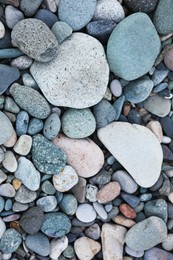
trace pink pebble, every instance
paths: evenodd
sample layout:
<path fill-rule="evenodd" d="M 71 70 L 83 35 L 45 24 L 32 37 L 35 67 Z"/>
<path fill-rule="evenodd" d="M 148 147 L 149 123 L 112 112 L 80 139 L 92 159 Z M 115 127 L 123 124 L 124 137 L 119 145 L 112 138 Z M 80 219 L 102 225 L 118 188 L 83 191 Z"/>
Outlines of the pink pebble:
<path fill-rule="evenodd" d="M 117 97 L 121 96 L 122 92 L 122 87 L 119 81 L 115 79 L 110 83 L 110 89 L 112 93 L 115 97 Z"/>

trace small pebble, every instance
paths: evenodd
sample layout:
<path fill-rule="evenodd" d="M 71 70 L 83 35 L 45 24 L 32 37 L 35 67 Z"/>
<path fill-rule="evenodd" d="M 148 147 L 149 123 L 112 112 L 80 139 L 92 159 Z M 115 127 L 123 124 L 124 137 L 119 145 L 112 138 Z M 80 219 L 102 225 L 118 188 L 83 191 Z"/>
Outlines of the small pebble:
<path fill-rule="evenodd" d="M 90 227 L 85 229 L 85 235 L 90 238 L 94 240 L 98 240 L 100 238 L 101 232 L 99 225 L 96 223 L 90 226 Z"/>
<path fill-rule="evenodd" d="M 31 149 L 32 144 L 32 140 L 31 136 L 27 135 L 23 134 L 25 135 L 21 135 L 17 141 L 14 147 L 13 148 L 15 152 L 19 154 L 24 156 L 28 154 L 29 154 L 29 153 Z"/>
<path fill-rule="evenodd" d="M 22 238 L 18 231 L 14 230 L 16 229 L 10 228 L 6 230 L 1 238 L 0 243 L 0 249 L 3 253 L 7 253 L 7 254 L 15 252 L 18 248 L 22 242 Z"/>
<path fill-rule="evenodd" d="M 86 195 L 85 195 L 87 199 L 91 202 L 93 202 L 97 201 L 97 194 L 98 190 L 97 186 L 90 184 L 89 183 L 86 187 Z"/>
<path fill-rule="evenodd" d="M 111 183 L 107 184 L 98 191 L 97 195 L 97 199 L 99 203 L 106 203 L 110 201 L 111 201 L 117 197 L 120 193 L 121 188 L 118 182 L 109 182 Z"/>
<path fill-rule="evenodd" d="M 59 257 L 63 251 L 67 248 L 68 244 L 68 238 L 65 236 L 62 237 L 57 239 L 52 239 L 50 243 L 50 247 L 51 247 L 50 251 L 50 255 L 48 256 L 52 257 L 50 258 L 54 260 L 55 259 L 59 259 Z"/>
<path fill-rule="evenodd" d="M 11 66 L 13 66 L 19 69 L 19 70 L 23 70 L 28 69 L 31 65 L 33 61 L 30 57 L 26 56 L 21 56 L 16 58 L 11 61 Z"/>
<path fill-rule="evenodd" d="M 112 93 L 115 97 L 120 97 L 122 93 L 122 88 L 121 84 L 118 80 L 114 79 L 115 80 L 111 81 L 110 85 L 110 89 Z"/>
<path fill-rule="evenodd" d="M 2 22 L 0 20 L 0 39 L 2 39 L 4 37 L 5 33 L 5 28 Z"/>
<path fill-rule="evenodd" d="M 11 198 L 15 196 L 16 193 L 15 190 L 11 184 L 7 183 L 3 184 L 1 184 L 0 187 L 0 195 L 3 196 Z"/>
<path fill-rule="evenodd" d="M 11 172 L 15 172 L 17 170 L 18 164 L 16 160 L 16 158 L 13 152 L 9 151 L 6 151 L 4 155 L 4 160 L 2 162 L 3 167 L 8 171 Z"/>
<path fill-rule="evenodd" d="M 66 214 L 72 216 L 70 215 L 74 215 L 76 213 L 77 207 L 78 206 L 77 199 L 71 194 L 65 194 L 59 204 L 60 209 Z"/>
<path fill-rule="evenodd" d="M 92 206 L 90 204 L 84 203 L 85 204 L 80 204 L 77 209 L 76 212 L 76 217 L 81 221 L 85 223 L 91 222 L 95 220 L 96 218 L 96 212 Z"/>
<path fill-rule="evenodd" d="M 61 124 L 60 118 L 59 117 L 56 113 L 52 113 L 46 120 L 44 124 L 43 133 L 46 138 L 50 140 L 54 139 L 58 134 L 60 130 Z"/>
<path fill-rule="evenodd" d="M 93 206 L 96 212 L 99 216 L 101 219 L 106 220 L 108 216 L 107 213 L 104 208 L 103 205 L 97 202 L 95 202 L 94 201 Z"/>
<path fill-rule="evenodd" d="M 55 36 L 59 44 L 60 44 L 68 37 L 72 34 L 72 28 L 69 26 L 70 25 L 62 21 L 58 21 L 52 26 L 51 30 Z"/>

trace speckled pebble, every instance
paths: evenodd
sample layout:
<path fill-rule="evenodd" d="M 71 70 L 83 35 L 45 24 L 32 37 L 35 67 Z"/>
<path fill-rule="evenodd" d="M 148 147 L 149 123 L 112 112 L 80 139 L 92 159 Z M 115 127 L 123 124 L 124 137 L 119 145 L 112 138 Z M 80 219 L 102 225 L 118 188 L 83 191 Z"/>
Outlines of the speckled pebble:
<path fill-rule="evenodd" d="M 59 44 L 61 43 L 68 37 L 72 34 L 72 29 L 69 24 L 66 23 L 61 21 L 57 21 L 52 27 L 51 30 L 54 34 L 57 39 L 57 40 Z"/>
<path fill-rule="evenodd" d="M 44 196 L 46 197 L 39 198 L 36 203 L 36 205 L 40 207 L 44 212 L 49 212 L 54 211 L 55 207 L 56 209 L 57 204 L 57 200 L 55 196 Z"/>
<path fill-rule="evenodd" d="M 0 250 L 4 253 L 11 253 L 16 251 L 22 242 L 22 238 L 18 231 L 14 230 L 16 229 L 10 228 L 6 230 L 1 238 L 0 243 Z"/>
<path fill-rule="evenodd" d="M 27 135 L 21 135 L 17 141 L 14 147 L 13 148 L 16 153 L 22 155 L 26 155 L 30 152 L 32 144 L 32 140 L 31 136 Z"/>
<path fill-rule="evenodd" d="M 41 119 L 33 118 L 32 118 L 29 123 L 28 129 L 28 133 L 29 135 L 33 135 L 38 133 L 41 132 L 42 128 L 43 130 L 43 125 L 44 125 L 42 120 Z"/>
<path fill-rule="evenodd" d="M 23 185 L 17 190 L 15 197 L 15 199 L 16 201 L 24 204 L 29 203 L 35 200 L 37 196 L 37 193 L 34 191 L 32 191 L 28 189 Z"/>
<path fill-rule="evenodd" d="M 43 133 L 46 138 L 50 140 L 54 139 L 58 134 L 60 130 L 61 124 L 60 118 L 59 117 L 56 113 L 52 113 L 46 120 L 44 124 Z"/>
<path fill-rule="evenodd" d="M 97 194 L 98 190 L 97 186 L 91 184 L 87 184 L 86 189 L 86 195 L 85 195 L 87 199 L 91 202 L 93 202 L 97 201 Z"/>
<path fill-rule="evenodd" d="M 11 61 L 11 66 L 13 66 L 19 69 L 19 70 L 23 70 L 28 69 L 31 65 L 33 61 L 30 57 L 26 56 L 21 56 L 16 58 Z"/>
<path fill-rule="evenodd" d="M 29 122 L 29 114 L 25 111 L 20 111 L 17 116 L 16 123 L 16 132 L 18 136 L 20 136 L 27 133 L 28 126 Z"/>

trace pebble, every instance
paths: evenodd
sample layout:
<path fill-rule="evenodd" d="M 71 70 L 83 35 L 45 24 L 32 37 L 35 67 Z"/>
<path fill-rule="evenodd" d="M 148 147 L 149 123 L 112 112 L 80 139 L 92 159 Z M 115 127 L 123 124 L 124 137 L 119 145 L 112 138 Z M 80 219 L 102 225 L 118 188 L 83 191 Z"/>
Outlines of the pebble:
<path fill-rule="evenodd" d="M 141 78 L 133 81 L 126 85 L 123 90 L 124 90 L 124 94 L 126 98 L 126 100 L 132 103 L 139 103 L 147 99 L 151 92 L 153 87 L 153 81 L 147 76 L 145 76 Z"/>
<path fill-rule="evenodd" d="M 0 184 L 1 184 L 7 179 L 7 175 L 1 170 L 0 171 Z"/>
<path fill-rule="evenodd" d="M 172 33 L 173 29 L 173 21 L 172 16 L 173 10 L 172 1 L 170 0 L 160 0 L 154 13 L 154 17 L 153 18 L 154 24 L 159 34 L 161 34 L 165 35 L 171 33 Z"/>
<path fill-rule="evenodd" d="M 156 7 L 158 1 L 156 0 L 124 0 L 125 5 L 134 12 L 140 12 L 149 13 L 153 11 Z"/>
<path fill-rule="evenodd" d="M 12 98 L 8 97 L 6 97 L 5 102 L 4 109 L 7 111 L 14 113 L 19 113 L 20 112 L 20 108 L 19 107 Z"/>
<path fill-rule="evenodd" d="M 151 21 L 147 15 L 143 13 L 137 13 L 127 16 L 121 23 L 116 26 L 111 35 L 108 41 L 107 52 L 107 56 L 111 71 L 116 75 L 126 80 L 133 80 L 142 76 L 150 70 L 154 63 L 159 53 L 160 49 L 160 41 L 157 33 Z M 135 36 L 135 41 L 133 40 Z M 126 63 L 123 61 L 126 60 Z"/>
<path fill-rule="evenodd" d="M 45 216 L 43 224 L 41 228 L 41 231 L 48 236 L 52 237 L 57 238 L 61 237 L 70 232 L 71 228 L 71 224 L 70 220 L 64 213 L 60 212 L 53 212 L 49 213 L 46 213 Z"/>
<path fill-rule="evenodd" d="M 97 201 L 97 194 L 98 190 L 97 186 L 91 184 L 87 184 L 86 187 L 86 195 L 85 195 L 87 199 L 91 202 L 93 202 Z"/>
<path fill-rule="evenodd" d="M 33 78 L 29 73 L 26 73 L 22 74 L 22 80 L 24 85 L 30 87 L 34 88 L 34 89 L 38 90 L 38 88 L 37 84 Z"/>
<path fill-rule="evenodd" d="M 0 196 L 3 196 L 11 198 L 14 197 L 16 192 L 15 191 L 15 190 L 11 184 L 7 183 L 3 184 L 1 184 L 0 187 Z"/>
<path fill-rule="evenodd" d="M 120 185 L 121 186 L 121 190 L 130 194 L 135 193 L 138 188 L 138 186 L 131 176 L 124 170 L 118 170 L 120 171 L 116 171 L 112 176 L 112 180 L 115 181 L 117 181 Z"/>
<path fill-rule="evenodd" d="M 104 208 L 103 205 L 97 202 L 95 202 L 94 201 L 93 206 L 96 212 L 99 216 L 101 219 L 106 220 L 108 216 L 107 213 Z"/>
<path fill-rule="evenodd" d="M 22 238 L 18 231 L 14 230 L 16 229 L 10 228 L 6 230 L 1 238 L 0 243 L 0 250 L 4 253 L 12 253 L 16 251 L 19 247 L 22 241 Z"/>
<path fill-rule="evenodd" d="M 25 232 L 32 235 L 32 234 L 36 234 L 40 229 L 43 223 L 44 217 L 43 210 L 39 207 L 36 206 L 29 209 L 23 213 L 20 219 L 20 225 Z"/>
<path fill-rule="evenodd" d="M 143 187 L 150 187 L 155 184 L 159 177 L 160 173 L 161 166 L 163 158 L 162 150 L 158 141 L 154 134 L 148 129 L 142 126 L 138 125 L 132 125 L 128 123 L 122 122 L 115 122 L 110 124 L 104 128 L 98 130 L 98 137 L 104 145 L 129 173 L 133 178 L 137 184 Z M 151 170 L 150 164 L 151 160 L 153 166 Z M 126 149 L 127 142 L 129 149 Z M 145 157 L 142 155 L 145 154 Z"/>
<path fill-rule="evenodd" d="M 58 21 L 52 26 L 51 30 L 55 36 L 59 44 L 60 44 L 65 40 L 71 35 L 73 30 L 69 25 L 68 23 L 60 21 Z"/>
<path fill-rule="evenodd" d="M 25 19 L 17 23 L 15 27 L 13 29 L 11 34 L 12 42 L 13 46 L 18 48 L 31 58 L 32 58 L 37 61 L 44 62 L 48 62 L 55 58 L 57 54 L 58 44 L 56 38 L 49 28 L 47 27 L 45 23 L 37 19 L 31 18 L 29 19 Z M 32 42 L 31 40 L 32 37 Z"/>
<path fill-rule="evenodd" d="M 18 105 L 32 116 L 37 118 L 40 119 L 44 119 L 48 117 L 50 113 L 50 107 L 47 101 L 38 91 L 26 86 L 24 86 L 20 85 L 16 83 L 12 85 L 10 89 L 10 93 L 13 97 L 15 101 Z"/>
<path fill-rule="evenodd" d="M 162 142 L 163 144 L 167 144 L 171 143 L 172 139 L 171 138 L 167 136 L 163 136 Z"/>
<path fill-rule="evenodd" d="M 124 203 L 122 203 L 119 208 L 121 213 L 126 217 L 130 219 L 135 219 L 136 217 L 136 211 L 135 213 L 134 209 L 131 208 L 128 204 Z"/>
<path fill-rule="evenodd" d="M 148 128 L 154 133 L 160 143 L 161 143 L 163 139 L 163 135 L 162 126 L 159 121 L 155 121 L 153 120 L 149 122 L 146 126 Z"/>
<path fill-rule="evenodd" d="M 10 5 L 7 5 L 5 9 L 5 15 L 6 23 L 8 27 L 8 28 L 13 29 L 17 23 L 24 19 L 24 16 L 22 12 L 14 7 Z"/>
<path fill-rule="evenodd" d="M 27 135 L 21 135 L 14 146 L 13 149 L 16 153 L 22 155 L 26 155 L 30 152 L 32 144 L 32 140 L 31 136 Z"/>
<path fill-rule="evenodd" d="M 71 216 L 75 214 L 77 209 L 78 203 L 77 204 L 77 199 L 71 194 L 65 194 L 59 204 L 60 209 L 66 214 Z"/>
<path fill-rule="evenodd" d="M 58 6 L 58 16 L 60 20 L 61 21 L 65 22 L 71 26 L 74 31 L 79 30 L 86 26 L 90 21 L 92 18 L 93 17 L 96 6 L 96 0 L 88 0 L 88 2 L 87 2 L 83 0 L 74 0 L 72 3 L 70 0 L 66 0 L 64 1 L 60 1 L 59 5 Z"/>
<path fill-rule="evenodd" d="M 117 99 L 113 104 L 114 110 L 115 108 L 116 114 L 115 121 L 119 119 L 123 106 L 125 100 L 125 96 L 123 95 Z"/>
<path fill-rule="evenodd" d="M 133 208 L 137 207 L 140 201 L 140 200 L 137 196 L 125 193 L 126 192 L 121 192 L 121 196 L 124 201 L 126 202 Z"/>
<path fill-rule="evenodd" d="M 100 102 L 93 107 L 93 113 L 95 117 L 96 120 L 96 124 L 97 128 L 101 128 L 104 127 L 110 123 L 115 120 L 116 116 L 116 112 L 114 108 L 111 104 L 111 103 L 106 100 L 101 100 Z"/>
<path fill-rule="evenodd" d="M 21 0 L 20 3 L 20 7 L 21 11 L 25 14 L 26 17 L 32 17 L 35 13 L 41 4 L 43 0 L 36 0 L 38 1 L 32 0 Z"/>
<path fill-rule="evenodd" d="M 168 87 L 168 83 L 164 82 L 162 83 L 161 83 L 157 86 L 154 87 L 152 91 L 154 93 L 158 93 L 162 91 L 163 90 L 167 89 Z"/>
<path fill-rule="evenodd" d="M 0 50 L 0 59 L 9 59 L 18 57 L 22 55 L 24 55 L 24 53 L 20 50 L 16 48 L 7 48 L 9 49 L 4 49 Z"/>
<path fill-rule="evenodd" d="M 2 148 L 0 146 L 0 164 L 4 159 L 4 152 Z M 1 170 L 0 172 L 0 185 L 1 183 Z"/>
<path fill-rule="evenodd" d="M 16 132 L 18 136 L 20 136 L 27 133 L 28 126 L 29 122 L 29 114 L 25 111 L 20 111 L 17 116 L 16 121 Z"/>
<path fill-rule="evenodd" d="M 79 205 L 76 211 L 76 217 L 81 221 L 85 223 L 88 223 L 94 221 L 96 218 L 96 212 L 92 206 L 89 204 L 85 203 L 83 204 L 79 204 Z"/>
<path fill-rule="evenodd" d="M 115 181 L 111 182 L 110 182 L 104 186 L 98 191 L 97 195 L 97 199 L 99 203 L 106 203 L 111 201 L 117 197 L 120 193 L 121 188 L 118 182 L 113 182 Z"/>
<path fill-rule="evenodd" d="M 93 259 L 96 254 L 101 250 L 101 244 L 89 238 L 84 236 L 84 237 L 79 238 L 75 241 L 74 246 L 75 252 L 77 256 L 80 260 L 89 260 Z"/>
<path fill-rule="evenodd" d="M 33 118 L 32 118 L 29 123 L 28 129 L 27 131 L 29 135 L 33 135 L 38 133 L 42 131 L 40 130 L 42 130 L 44 125 L 42 120 L 41 119 Z"/>
<path fill-rule="evenodd" d="M 50 243 L 50 247 L 51 247 L 50 251 L 50 255 L 49 255 L 51 259 L 56 260 L 54 259 L 58 259 L 62 252 L 67 248 L 68 244 L 68 238 L 65 236 L 62 237 L 57 239 L 52 239 Z"/>
<path fill-rule="evenodd" d="M 53 61 L 45 64 L 34 62 L 31 66 L 30 71 L 44 95 L 51 104 L 58 106 L 77 108 L 81 109 L 92 106 L 99 102 L 103 97 L 105 93 L 108 82 L 109 73 L 109 69 L 103 48 L 99 41 L 90 36 L 83 33 L 75 33 L 59 46 L 59 54 Z M 83 72 L 87 70 L 87 74 Z M 76 66 L 73 65 L 75 61 Z M 62 82 L 63 83 L 63 89 L 62 90 Z M 68 65 L 66 62 L 68 59 Z M 48 87 L 50 91 L 47 91 Z"/>
<path fill-rule="evenodd" d="M 91 177 L 97 174 L 102 167 L 104 163 L 104 158 L 102 150 L 90 139 L 89 138 L 83 139 L 73 139 L 63 136 L 65 135 L 59 134 L 53 141 L 54 144 L 62 149 L 63 149 L 67 156 L 67 163 L 75 169 L 78 175 L 78 176 L 86 178 Z"/>
<path fill-rule="evenodd" d="M 102 186 L 109 183 L 111 179 L 111 174 L 103 169 L 97 173 L 94 177 L 90 178 L 90 183 Z"/>
<path fill-rule="evenodd" d="M 22 182 L 29 190 L 34 191 L 38 190 L 40 185 L 40 174 L 36 169 L 31 161 L 26 158 L 22 156 L 18 159 L 18 167 L 16 171 L 15 172 L 14 176 Z"/>
<path fill-rule="evenodd" d="M 60 148 L 53 144 L 47 139 L 43 136 L 39 134 L 38 134 L 33 137 L 32 150 L 32 157 L 33 163 L 37 169 L 41 172 L 48 174 L 57 174 L 64 169 L 66 162 L 66 156 L 63 150 L 60 149 Z"/>
<path fill-rule="evenodd" d="M 1 76 L 0 81 L 0 94 L 3 94 L 7 89 L 14 81 L 18 80 L 20 76 L 20 72 L 19 72 L 18 68 L 12 67 L 7 65 L 1 64 L 0 65 L 0 72 Z"/>
<path fill-rule="evenodd" d="M 69 259 L 69 258 L 73 258 L 75 255 L 74 250 L 72 245 L 71 247 L 70 243 L 65 250 L 63 252 L 63 256 Z"/>
<path fill-rule="evenodd" d="M 89 136 L 95 131 L 96 127 L 96 121 L 94 116 L 89 108 L 85 108 L 87 109 L 69 109 L 63 114 L 62 119 L 62 129 L 65 135 L 71 138 L 85 138 Z"/>
<path fill-rule="evenodd" d="M 102 227 L 101 237 L 102 245 L 103 259 L 122 259 L 123 257 L 123 253 L 124 239 L 126 232 L 126 228 L 119 225 L 116 225 L 104 223 Z"/>
<path fill-rule="evenodd" d="M 15 212 L 19 212 L 26 211 L 28 208 L 29 207 L 28 204 L 23 204 L 18 202 L 14 202 L 12 206 L 12 210 Z"/>
<path fill-rule="evenodd" d="M 50 253 L 50 243 L 47 237 L 48 236 L 46 236 L 40 232 L 39 232 L 36 234 L 28 235 L 26 238 L 26 246 L 32 251 L 40 255 L 41 256 L 48 256 Z"/>
<path fill-rule="evenodd" d="M 171 260 L 173 258 L 173 254 L 168 252 L 166 252 L 166 251 L 156 247 L 154 247 L 150 249 L 145 252 L 144 256 L 144 260 L 156 260 L 160 259 L 167 260 Z"/>
<path fill-rule="evenodd" d="M 166 239 L 162 244 L 162 248 L 166 250 L 167 251 L 172 251 L 173 249 L 173 234 L 171 233 L 169 233 Z"/>
<path fill-rule="evenodd" d="M 2 22 L 0 20 L 0 39 L 2 39 L 5 35 L 5 28 Z"/>
<path fill-rule="evenodd" d="M 55 0 L 45 0 L 44 3 L 46 5 L 47 9 L 54 13 L 55 12 L 57 11 L 57 7 L 58 3 L 59 0 L 53 1 Z"/>
<path fill-rule="evenodd" d="M 50 11 L 46 9 L 39 9 L 36 13 L 34 17 L 34 18 L 38 19 L 44 23 L 50 28 L 58 21 L 58 19 L 57 15 L 56 15 Z"/>
<path fill-rule="evenodd" d="M 99 225 L 96 223 L 90 226 L 90 227 L 85 229 L 85 235 L 90 238 L 94 240 L 98 240 L 100 238 L 101 232 Z"/>
<path fill-rule="evenodd" d="M 171 49 L 167 52 L 166 53 L 164 56 L 164 62 L 166 66 L 169 70 L 173 71 L 173 64 L 172 60 L 173 56 L 173 49 Z"/>
<path fill-rule="evenodd" d="M 31 65 L 33 61 L 30 57 L 23 55 L 25 56 L 21 56 L 16 58 L 11 61 L 11 66 L 13 66 L 19 69 L 19 70 L 23 70 L 28 69 Z"/>
<path fill-rule="evenodd" d="M 85 178 L 79 177 L 78 183 L 72 188 L 72 191 L 74 195 L 78 201 L 78 202 L 82 203 L 85 202 L 86 185 L 86 183 L 87 183 Z"/>
<path fill-rule="evenodd" d="M 97 1 L 96 9 L 95 10 L 93 19 L 96 20 L 104 20 L 109 19 L 115 21 L 117 23 L 118 23 L 125 18 L 125 13 L 123 8 L 121 4 L 116 0 L 101 0 Z"/>
<path fill-rule="evenodd" d="M 124 216 L 120 214 L 111 219 L 115 222 L 115 223 L 123 226 L 126 227 L 130 228 L 131 227 L 135 225 L 136 224 L 134 220 L 129 219 Z"/>
<path fill-rule="evenodd" d="M 141 199 L 139 200 L 145 202 L 151 200 L 152 198 L 152 194 L 150 193 L 143 193 L 145 194 L 141 194 L 139 198 Z M 146 191 L 145 190 L 145 192 L 146 192 Z"/>
<path fill-rule="evenodd" d="M 48 180 L 46 180 L 46 182 L 45 180 L 41 186 L 42 191 L 47 194 L 50 195 L 56 194 L 55 193 L 56 191 L 54 187 L 50 181 Z"/>
<path fill-rule="evenodd" d="M 15 172 L 17 168 L 18 164 L 15 157 L 14 153 L 11 151 L 6 151 L 4 155 L 4 160 L 2 162 L 3 167 L 8 171 L 11 172 Z"/>
<path fill-rule="evenodd" d="M 15 190 L 17 190 L 21 187 L 22 183 L 21 181 L 15 178 L 12 180 L 12 183 Z"/>
<path fill-rule="evenodd" d="M 0 220 L 0 239 L 1 239 L 3 235 L 6 230 L 6 226 L 3 220 L 2 219 L 1 217 Z"/>
<path fill-rule="evenodd" d="M 122 94 L 122 87 L 120 81 L 116 79 L 115 79 L 111 81 L 110 85 L 110 89 L 112 93 L 115 97 L 120 97 Z"/>
<path fill-rule="evenodd" d="M 54 139 L 58 134 L 60 130 L 61 124 L 60 118 L 59 117 L 56 113 L 52 113 L 46 120 L 44 124 L 43 133 L 46 138 L 50 140 Z"/>
<path fill-rule="evenodd" d="M 15 197 L 15 200 L 18 202 L 25 204 L 32 202 L 36 199 L 37 195 L 38 194 L 34 191 L 32 191 L 28 189 L 23 185 L 17 190 Z"/>
<path fill-rule="evenodd" d="M 146 218 L 148 219 L 142 221 L 130 228 L 130 229 L 127 233 L 125 239 L 125 241 L 128 247 L 135 251 L 142 251 L 147 250 L 164 241 L 167 237 L 167 229 L 166 225 L 164 221 L 158 217 L 153 216 L 149 218 Z"/>
<path fill-rule="evenodd" d="M 144 251 L 136 251 L 131 249 L 127 246 L 125 246 L 125 252 L 131 256 L 136 257 L 138 258 L 143 256 L 144 255 Z"/>

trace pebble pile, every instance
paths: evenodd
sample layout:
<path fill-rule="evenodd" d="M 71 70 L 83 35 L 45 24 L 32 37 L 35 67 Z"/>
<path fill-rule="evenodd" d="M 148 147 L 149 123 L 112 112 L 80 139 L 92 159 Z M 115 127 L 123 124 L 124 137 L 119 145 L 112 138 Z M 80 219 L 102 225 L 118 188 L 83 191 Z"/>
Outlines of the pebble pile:
<path fill-rule="evenodd" d="M 173 255 L 173 0 L 168 0 L 0 0 L 0 260 L 141 260 L 173 260 Z"/>

